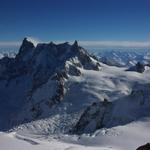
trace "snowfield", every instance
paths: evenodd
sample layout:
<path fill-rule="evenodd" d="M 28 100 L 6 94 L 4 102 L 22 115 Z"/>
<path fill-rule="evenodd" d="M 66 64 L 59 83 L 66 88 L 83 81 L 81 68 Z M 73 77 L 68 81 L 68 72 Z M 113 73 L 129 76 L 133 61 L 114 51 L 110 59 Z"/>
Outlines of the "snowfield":
<path fill-rule="evenodd" d="M 55 134 L 66 133 L 66 131 L 76 123 L 83 111 L 86 107 L 94 102 L 103 101 L 105 97 L 111 102 L 119 101 L 116 110 L 114 110 L 114 116 L 122 114 L 121 118 L 127 117 L 127 123 L 124 124 L 130 123 L 130 113 L 128 112 L 129 108 L 134 109 L 134 104 L 131 106 L 130 101 L 132 98 L 128 98 L 134 88 L 136 90 L 144 88 L 146 92 L 149 88 L 149 85 L 145 86 L 150 82 L 150 78 L 149 74 L 150 72 L 150 68 L 146 66 L 146 70 L 143 74 L 135 72 L 127 72 L 125 68 L 111 67 L 101 63 L 102 69 L 101 71 L 83 70 L 81 68 L 82 75 L 78 77 L 71 76 L 67 82 L 68 91 L 64 98 L 63 103 L 62 103 L 55 107 L 51 108 L 51 111 L 47 114 L 46 114 L 49 110 L 45 107 L 45 115 L 48 117 L 37 120 L 30 123 L 24 124 L 16 128 L 17 131 L 21 129 L 21 130 L 28 131 L 34 134 Z M 142 95 L 135 95 L 134 99 L 137 101 L 141 99 Z M 22 114 L 27 115 L 26 112 Z M 118 125 L 123 123 L 119 122 Z M 138 94 L 139 92 L 135 93 Z M 135 108 L 136 110 L 136 105 Z M 118 112 L 119 109 L 119 114 Z M 140 115 L 139 118 L 140 120 Z M 129 122 L 128 120 L 129 117 Z M 128 100 L 129 99 L 129 103 Z M 138 120 L 138 116 L 137 117 Z"/>
<path fill-rule="evenodd" d="M 11 150 L 13 149 L 18 150 L 22 149 L 23 150 L 56 150 L 111 150 L 111 148 L 108 148 L 88 146 L 83 145 L 73 144 L 63 142 L 55 140 L 49 141 L 42 141 L 38 139 L 33 139 L 24 137 L 17 135 L 14 134 L 16 133 L 5 134 L 7 133 L 0 133 L 0 141 L 1 149 L 4 150 Z"/>
<path fill-rule="evenodd" d="M 0 150 L 27 150 L 102 150 L 135 150 L 140 146 L 150 142 L 150 69 L 149 65 L 144 66 L 137 65 L 144 68 L 137 68 L 143 72 L 139 73 L 136 69 L 130 70 L 128 66 L 124 67 L 110 66 L 98 61 L 98 59 L 90 54 L 83 48 L 78 45 L 77 41 L 72 45 L 67 43 L 59 44 L 50 43 L 34 45 L 29 39 L 25 38 L 19 51 L 15 58 L 11 58 L 5 57 L 0 60 Z M 118 58 L 120 55 L 113 54 Z M 149 55 L 144 57 L 147 59 Z"/>
<path fill-rule="evenodd" d="M 16 132 L 4 133 L 0 133 L 0 144 L 2 149 L 5 150 L 13 149 L 17 150 L 21 149 L 36 150 L 58 150 L 56 149 L 63 150 L 123 150 L 133 150 L 142 145 L 149 142 L 150 136 L 150 118 L 148 117 L 143 118 L 128 124 L 123 125 L 110 128 L 105 128 L 95 131 L 93 134 L 73 135 L 62 134 L 60 133 L 56 135 L 52 134 L 50 130 L 53 128 L 56 129 L 55 125 L 62 125 L 58 123 L 59 117 L 58 118 L 54 115 L 55 120 L 53 125 L 52 123 L 52 119 L 48 120 L 48 119 L 41 120 L 22 125 L 14 130 Z M 129 72 L 123 71 L 127 68 L 122 68 L 112 67 L 102 64 L 102 71 L 97 72 L 95 71 L 88 71 L 82 70 L 82 77 L 74 77 L 70 78 L 70 82 L 83 82 L 84 86 L 82 87 L 83 93 L 87 90 L 91 93 L 98 97 L 98 99 L 102 99 L 107 96 L 112 102 L 120 98 L 130 94 L 133 86 L 136 82 L 143 84 L 146 84 L 150 82 L 150 68 L 146 66 L 146 71 L 142 74 L 134 72 Z M 71 102 L 73 106 L 80 106 L 77 101 L 74 105 L 73 103 L 74 101 L 73 99 L 68 101 Z M 74 108 L 74 110 L 71 107 L 69 111 L 75 111 L 80 108 Z M 96 94 L 97 93 L 98 90 L 100 94 Z M 112 95 L 113 93 L 113 99 L 111 99 Z"/>
<path fill-rule="evenodd" d="M 0 133 L 0 141 L 1 149 L 4 150 L 13 150 L 11 149 L 20 150 L 20 149 L 24 150 L 28 149 L 29 150 L 128 150 L 134 150 L 141 145 L 142 145 L 149 142 L 150 135 L 149 131 L 150 125 L 150 118 L 144 118 L 143 120 L 132 123 L 125 126 L 120 126 L 109 129 L 105 129 L 97 130 L 94 134 L 90 135 L 85 135 L 85 134 L 80 136 L 74 135 L 75 136 L 67 135 L 63 135 L 54 139 L 50 136 L 44 135 L 28 135 L 25 133 L 23 133 L 27 136 L 24 136 L 14 132 L 8 133 Z"/>

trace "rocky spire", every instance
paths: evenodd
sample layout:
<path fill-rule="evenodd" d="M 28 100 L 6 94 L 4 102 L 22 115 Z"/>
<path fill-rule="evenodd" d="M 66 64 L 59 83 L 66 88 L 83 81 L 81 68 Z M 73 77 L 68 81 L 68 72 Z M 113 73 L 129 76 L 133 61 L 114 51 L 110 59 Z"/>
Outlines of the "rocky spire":
<path fill-rule="evenodd" d="M 76 39 L 72 46 L 77 47 L 78 47 L 78 43 Z"/>
<path fill-rule="evenodd" d="M 19 51 L 19 52 L 16 56 L 17 59 L 22 59 L 22 58 L 25 54 L 29 52 L 29 50 L 33 49 L 34 48 L 35 48 L 34 44 L 29 40 L 26 38 L 24 38 L 20 48 Z"/>
<path fill-rule="evenodd" d="M 50 45 L 54 45 L 56 44 L 52 41 L 48 44 Z"/>
<path fill-rule="evenodd" d="M 77 52 L 79 51 L 79 46 L 77 41 L 76 39 L 72 46 L 72 51 Z"/>
<path fill-rule="evenodd" d="M 143 73 L 145 71 L 145 67 L 144 64 L 143 64 L 139 62 L 136 64 L 136 71 L 140 73 Z"/>
<path fill-rule="evenodd" d="M 21 46 L 19 50 L 19 52 L 23 52 L 22 51 L 34 48 L 34 44 L 26 38 L 24 38 L 24 39 Z"/>

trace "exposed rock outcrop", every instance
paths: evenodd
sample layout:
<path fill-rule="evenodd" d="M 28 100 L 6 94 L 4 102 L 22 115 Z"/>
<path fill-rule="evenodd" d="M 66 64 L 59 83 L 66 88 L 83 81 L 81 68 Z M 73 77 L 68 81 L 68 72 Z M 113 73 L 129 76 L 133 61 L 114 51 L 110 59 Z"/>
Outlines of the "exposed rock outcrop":
<path fill-rule="evenodd" d="M 124 98 L 111 102 L 110 102 L 106 99 L 105 98 L 103 102 L 100 102 L 94 103 L 87 107 L 84 111 L 74 128 L 73 127 L 72 133 L 82 134 L 83 133 L 92 133 L 98 129 L 103 128 L 110 128 L 115 126 L 122 125 L 129 123 L 138 119 L 139 118 L 147 116 L 149 116 L 149 109 L 150 105 L 149 96 L 149 85 L 145 86 L 145 90 L 142 90 L 142 88 L 144 87 L 136 85 L 136 90 L 133 90 L 130 95 Z"/>
<path fill-rule="evenodd" d="M 80 118 L 80 119 L 74 128 L 72 132 L 75 133 L 79 134 L 86 133 L 91 133 L 98 129 L 102 128 L 103 126 L 104 128 L 104 121 L 105 117 L 107 114 L 112 104 L 105 99 L 104 102 L 100 102 L 98 103 L 94 102 L 91 106 L 87 107 L 87 108 L 83 113 Z"/>
<path fill-rule="evenodd" d="M 148 143 L 144 145 L 139 147 L 140 148 L 135 149 L 138 150 L 150 150 L 150 143 Z"/>
<path fill-rule="evenodd" d="M 136 64 L 136 65 L 128 69 L 127 71 L 135 71 L 139 73 L 143 73 L 145 70 L 145 65 L 139 62 Z"/>

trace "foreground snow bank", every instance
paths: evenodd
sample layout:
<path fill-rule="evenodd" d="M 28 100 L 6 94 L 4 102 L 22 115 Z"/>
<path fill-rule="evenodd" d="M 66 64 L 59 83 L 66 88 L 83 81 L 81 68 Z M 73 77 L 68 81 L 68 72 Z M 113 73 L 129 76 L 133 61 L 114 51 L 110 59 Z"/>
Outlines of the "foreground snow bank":
<path fill-rule="evenodd" d="M 92 146 L 92 145 L 94 146 L 111 147 L 112 149 L 119 150 L 135 150 L 140 146 L 150 142 L 149 140 L 150 138 L 150 131 L 149 133 L 150 125 L 150 118 L 145 118 L 139 121 L 135 122 L 122 126 L 118 126 L 113 128 L 108 129 L 104 129 L 98 130 L 90 137 L 88 137 L 84 135 L 81 136 L 80 140 L 80 144 L 84 144 Z"/>
<path fill-rule="evenodd" d="M 111 150 L 108 148 L 103 148 L 97 147 L 85 146 L 73 144 L 63 143 L 65 142 L 54 141 L 54 140 L 50 142 L 46 141 L 42 141 L 20 136 L 15 134 L 16 133 L 10 133 L 8 134 L 4 133 L 0 133 L 0 140 L 1 150 L 33 150 Z"/>
<path fill-rule="evenodd" d="M 0 133 L 0 143 L 1 147 L 0 149 L 5 150 L 20 150 L 20 149 L 24 150 L 28 149 L 29 150 L 136 150 L 136 148 L 149 142 L 150 136 L 149 127 L 150 129 L 150 118 L 146 118 L 136 122 L 133 122 L 127 125 L 114 127 L 115 128 L 97 130 L 93 135 L 87 135 L 84 134 L 80 136 L 66 135 L 62 135 L 59 139 L 58 137 L 55 139 L 45 135 L 41 136 L 37 135 L 32 135 L 32 136 L 22 132 L 21 134 L 19 133 L 14 132 L 10 133 Z"/>

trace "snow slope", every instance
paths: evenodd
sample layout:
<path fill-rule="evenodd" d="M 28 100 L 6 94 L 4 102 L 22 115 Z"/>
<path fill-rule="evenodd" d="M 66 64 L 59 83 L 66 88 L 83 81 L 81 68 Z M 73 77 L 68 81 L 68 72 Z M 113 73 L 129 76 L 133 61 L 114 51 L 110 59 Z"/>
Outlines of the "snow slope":
<path fill-rule="evenodd" d="M 22 150 L 26 149 L 31 150 L 57 150 L 55 149 L 64 150 L 128 150 L 134 150 L 141 145 L 142 145 L 149 142 L 150 134 L 149 135 L 150 122 L 150 118 L 145 118 L 139 121 L 135 122 L 134 122 L 125 126 L 120 126 L 109 129 L 105 129 L 97 130 L 94 134 L 90 135 L 85 135 L 85 134 L 80 136 L 72 135 L 64 135 L 59 138 L 54 139 L 48 136 L 44 135 L 36 135 L 32 136 L 24 133 L 26 135 L 25 136 L 14 132 L 8 133 L 0 133 L 0 141 L 1 149 L 4 150 L 11 150 L 13 149 L 18 150 L 22 149 Z"/>
<path fill-rule="evenodd" d="M 61 141 L 54 140 L 50 141 L 42 141 L 39 139 L 35 139 L 18 135 L 17 135 L 14 133 L 7 134 L 5 133 L 0 133 L 0 141 L 1 149 L 4 150 L 13 150 L 11 149 L 20 150 L 20 149 L 24 150 L 28 149 L 29 150 L 112 150 L 109 148 L 97 147 L 81 145 L 77 144 L 66 143 Z"/>
<path fill-rule="evenodd" d="M 82 150 L 86 149 L 93 150 L 116 150 L 135 149 L 139 146 L 149 142 L 150 135 L 149 131 L 150 123 L 150 101 L 149 103 L 150 93 L 149 87 L 150 85 L 150 67 L 146 66 L 144 72 L 140 73 L 134 71 L 127 71 L 128 68 L 122 67 L 109 66 L 98 61 L 85 50 L 79 46 L 77 42 L 72 45 L 65 43 L 57 45 L 53 43 L 45 44 L 39 44 L 36 46 L 25 38 L 19 52 L 15 58 L 4 58 L 0 60 L 0 128 L 2 131 L 10 129 L 10 133 L 0 133 L 0 143 L 3 147 L 3 150 L 16 149 L 52 149 L 72 150 L 77 149 Z M 76 132 L 72 132 L 77 128 Z M 107 111 L 105 113 L 105 107 Z"/>
<path fill-rule="evenodd" d="M 88 138 L 84 136 L 81 137 L 80 144 L 85 143 L 83 144 L 88 143 L 87 145 L 99 146 L 106 147 L 111 147 L 112 149 L 121 150 L 127 150 L 125 149 L 131 150 L 135 149 L 141 145 L 145 144 L 149 142 L 150 134 L 149 135 L 150 121 L 149 123 L 150 119 L 149 118 L 145 118 L 143 119 L 129 124 L 124 126 L 120 126 L 109 129 L 102 129 L 95 132 L 96 133 L 91 136 L 93 137 L 88 137 Z"/>
<path fill-rule="evenodd" d="M 82 75 L 77 77 L 73 76 L 68 79 L 65 84 L 67 92 L 64 98 L 62 103 L 58 104 L 50 109 L 45 108 L 43 115 L 48 117 L 44 119 L 40 118 L 40 120 L 34 121 L 34 125 L 33 126 L 33 122 L 31 123 L 26 124 L 22 125 L 27 127 L 29 131 L 30 126 L 32 131 L 34 127 L 41 131 L 41 133 L 47 133 L 51 134 L 56 133 L 67 132 L 79 119 L 83 111 L 90 105 L 94 102 L 96 102 L 103 101 L 105 97 L 106 98 L 110 101 L 115 101 L 129 95 L 132 91 L 132 89 L 137 83 L 140 84 L 145 82 L 145 83 L 149 82 L 150 78 L 147 74 L 147 73 L 142 74 L 134 72 L 126 72 L 125 70 L 126 68 L 109 67 L 109 66 L 102 64 L 101 63 L 102 69 L 103 70 L 99 71 L 86 70 L 80 69 Z M 147 72 L 149 72 L 149 67 L 147 67 Z M 45 122 L 44 124 L 42 123 Z"/>

